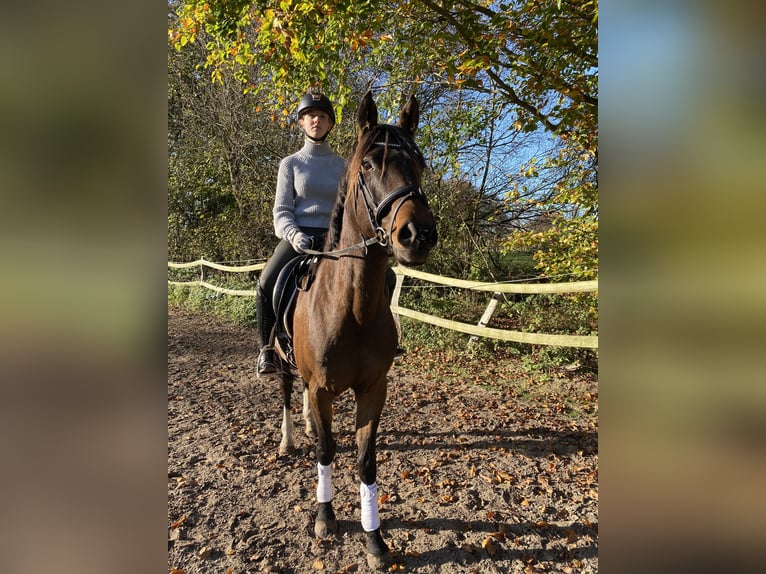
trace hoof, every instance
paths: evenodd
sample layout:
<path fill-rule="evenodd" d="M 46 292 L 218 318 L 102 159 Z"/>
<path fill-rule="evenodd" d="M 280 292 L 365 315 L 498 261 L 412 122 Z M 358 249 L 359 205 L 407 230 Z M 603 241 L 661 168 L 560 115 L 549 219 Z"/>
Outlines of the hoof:
<path fill-rule="evenodd" d="M 294 444 L 290 443 L 286 444 L 280 444 L 278 452 L 280 456 L 290 454 L 294 449 Z"/>
<path fill-rule="evenodd" d="M 382 556 L 378 556 L 367 553 L 367 563 L 369 568 L 373 570 L 385 571 L 389 569 L 393 563 L 393 561 L 390 553 Z"/>
<path fill-rule="evenodd" d="M 370 568 L 376 570 L 385 570 L 389 568 L 393 562 L 393 558 L 387 545 L 383 540 L 379 529 L 371 532 L 366 532 L 367 540 L 366 548 L 367 550 L 367 563 Z"/>
<path fill-rule="evenodd" d="M 319 509 L 315 523 L 315 536 L 321 539 L 326 539 L 332 537 L 338 533 L 338 527 L 336 519 L 330 503 L 320 503 Z"/>

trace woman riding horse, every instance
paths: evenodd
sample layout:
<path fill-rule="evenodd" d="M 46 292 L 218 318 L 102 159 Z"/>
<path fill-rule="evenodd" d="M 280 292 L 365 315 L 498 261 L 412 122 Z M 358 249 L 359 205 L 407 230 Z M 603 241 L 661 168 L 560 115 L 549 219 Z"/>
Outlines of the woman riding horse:
<path fill-rule="evenodd" d="M 376 435 L 387 392 L 387 375 L 396 353 L 397 333 L 385 284 L 389 257 L 393 255 L 398 263 L 409 266 L 423 264 L 437 240 L 435 222 L 421 188 L 421 178 L 426 164 L 413 138 L 419 118 L 418 101 L 412 96 L 402 110 L 397 126 L 378 124 L 377 108 L 369 92 L 362 101 L 357 115 L 358 139 L 342 180 L 330 230 L 310 288 L 297 294 L 293 323 L 294 352 L 298 373 L 304 382 L 304 414 L 307 431 L 317 436 L 318 482 L 316 497 L 319 505 L 314 534 L 323 538 L 337 533 L 337 523 L 333 509 L 332 464 L 337 450 L 332 431 L 332 401 L 348 389 L 354 391 L 356 404 L 356 432 L 362 527 L 366 534 L 368 561 L 373 567 L 385 567 L 390 561 L 390 552 L 380 533 L 376 476 Z M 289 404 L 293 378 L 288 369 L 282 374 L 283 408 L 283 438 L 280 450 L 287 451 L 293 444 Z"/>

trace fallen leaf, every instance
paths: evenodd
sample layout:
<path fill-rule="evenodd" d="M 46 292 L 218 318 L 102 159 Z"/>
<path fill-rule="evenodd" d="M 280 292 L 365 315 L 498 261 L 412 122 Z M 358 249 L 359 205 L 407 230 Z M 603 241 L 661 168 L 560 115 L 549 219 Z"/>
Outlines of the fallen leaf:
<path fill-rule="evenodd" d="M 579 538 L 577 534 L 574 530 L 568 528 L 564 530 L 564 534 L 566 535 L 568 544 L 572 544 L 576 542 Z"/>
<path fill-rule="evenodd" d="M 321 559 L 316 559 L 313 563 L 312 565 L 315 570 L 323 570 L 324 568 L 324 564 Z"/>
<path fill-rule="evenodd" d="M 169 573 L 170 574 L 186 574 L 186 571 L 182 569 L 176 568 L 172 568 Z"/>
<path fill-rule="evenodd" d="M 198 554 L 198 557 L 203 560 L 209 558 L 212 552 L 212 549 L 205 546 L 200 549 L 200 550 Z"/>
<path fill-rule="evenodd" d="M 490 556 L 494 556 L 496 554 L 497 550 L 493 537 L 489 536 L 482 541 L 481 545 L 487 552 Z"/>
<path fill-rule="evenodd" d="M 508 473 L 500 470 L 496 472 L 497 477 L 499 480 L 509 482 L 509 483 L 514 481 L 514 477 Z"/>
<path fill-rule="evenodd" d="M 522 554 L 521 559 L 524 563 L 529 564 L 531 564 L 534 560 L 534 558 L 532 554 Z"/>
<path fill-rule="evenodd" d="M 422 554 L 418 552 L 413 550 L 405 550 L 404 555 L 410 557 L 418 557 Z"/>
<path fill-rule="evenodd" d="M 179 527 L 187 518 L 187 515 L 184 515 L 183 517 L 177 520 L 171 524 L 171 529 L 175 529 Z"/>

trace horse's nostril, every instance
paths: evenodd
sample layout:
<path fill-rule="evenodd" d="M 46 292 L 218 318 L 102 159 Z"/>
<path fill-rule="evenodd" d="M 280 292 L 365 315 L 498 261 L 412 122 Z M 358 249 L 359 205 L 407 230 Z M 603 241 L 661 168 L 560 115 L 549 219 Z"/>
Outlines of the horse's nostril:
<path fill-rule="evenodd" d="M 398 241 L 403 245 L 409 247 L 413 242 L 417 234 L 417 228 L 414 223 L 410 222 L 406 226 L 402 227 L 398 234 Z"/>
<path fill-rule="evenodd" d="M 416 241 L 425 246 L 432 247 L 436 244 L 437 240 L 437 234 L 435 226 L 431 225 L 417 226 Z"/>
<path fill-rule="evenodd" d="M 438 239 L 437 231 L 435 226 L 423 226 L 421 229 L 423 241 L 427 243 L 432 246 L 436 244 Z"/>
<path fill-rule="evenodd" d="M 431 225 L 419 225 L 413 222 L 410 222 L 399 230 L 397 238 L 399 243 L 403 246 L 408 248 L 425 249 L 429 249 L 435 245 L 437 241 L 437 234 L 435 226 Z"/>

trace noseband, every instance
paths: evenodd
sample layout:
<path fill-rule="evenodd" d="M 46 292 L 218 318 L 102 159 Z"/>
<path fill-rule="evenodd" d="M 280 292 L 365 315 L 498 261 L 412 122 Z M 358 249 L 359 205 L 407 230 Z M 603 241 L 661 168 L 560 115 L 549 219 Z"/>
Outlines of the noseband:
<path fill-rule="evenodd" d="M 377 243 L 383 247 L 387 247 L 393 231 L 393 226 L 398 212 L 406 201 L 420 199 L 428 209 L 428 202 L 420 187 L 410 185 L 397 188 L 385 196 L 380 202 L 376 203 L 364 179 L 363 173 L 361 169 L 358 175 L 358 186 L 362 193 L 372 230 Z M 397 200 L 390 221 L 388 232 L 382 226 L 382 220 Z M 398 144 L 377 142 L 373 145 L 396 147 L 402 147 Z"/>

